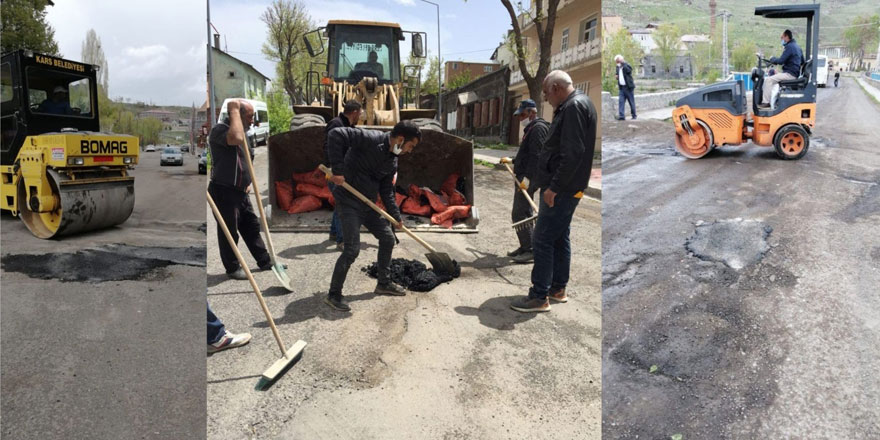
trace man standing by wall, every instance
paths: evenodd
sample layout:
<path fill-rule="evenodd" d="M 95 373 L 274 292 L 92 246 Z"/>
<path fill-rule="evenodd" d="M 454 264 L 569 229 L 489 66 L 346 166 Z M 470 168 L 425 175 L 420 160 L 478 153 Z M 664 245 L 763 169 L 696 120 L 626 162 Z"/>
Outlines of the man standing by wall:
<path fill-rule="evenodd" d="M 569 235 L 572 216 L 588 184 L 596 138 L 596 111 L 592 103 L 583 92 L 574 88 L 570 76 L 563 71 L 555 70 L 546 75 L 543 85 L 543 93 L 547 101 L 555 108 L 548 138 L 539 156 L 536 180 L 537 187 L 541 189 L 539 213 L 533 236 L 534 265 L 532 271 L 532 286 L 527 296 L 513 302 L 510 308 L 522 312 L 541 312 L 550 310 L 549 300 L 562 303 L 567 302 L 566 288 L 569 278 L 571 251 Z"/>
<path fill-rule="evenodd" d="M 537 115 L 537 105 L 532 99 L 523 100 L 513 115 L 519 118 L 520 122 L 529 121 L 524 130 L 523 138 L 516 156 L 513 161 L 514 171 L 518 180 L 524 183 L 524 178 L 528 181 L 526 191 L 531 198 L 537 189 L 535 182 L 535 178 L 539 153 L 547 137 L 549 129 L 549 124 Z M 508 254 L 518 264 L 528 263 L 533 260 L 532 245 L 532 228 L 528 227 L 517 231 L 519 247 Z M 533 215 L 532 208 L 519 188 L 515 188 L 514 198 L 511 216 L 514 223 L 525 219 Z"/>
<path fill-rule="evenodd" d="M 231 100 L 227 105 L 228 118 L 214 126 L 209 136 L 209 141 L 213 163 L 208 191 L 218 208 L 223 220 L 237 245 L 239 232 L 261 270 L 271 270 L 272 262 L 261 236 L 259 220 L 255 214 L 248 195 L 252 181 L 246 160 L 244 145 L 250 142 L 245 133 L 247 128 L 253 124 L 254 109 L 246 100 Z M 243 280 L 247 278 L 222 230 L 218 225 L 218 243 L 221 259 L 228 277 L 238 280 Z"/>
<path fill-rule="evenodd" d="M 619 112 L 617 120 L 625 120 L 625 104 L 629 101 L 632 117 L 632 119 L 637 119 L 634 97 L 634 82 L 632 76 L 632 67 L 624 60 L 623 56 L 619 54 L 615 56 L 616 68 L 616 74 L 619 90 Z"/>
<path fill-rule="evenodd" d="M 357 123 L 360 117 L 362 110 L 361 104 L 355 100 L 349 100 L 344 103 L 343 112 L 328 122 L 325 128 L 325 141 L 324 145 L 325 159 L 326 164 L 330 165 L 328 142 L 330 131 L 335 128 L 344 127 L 354 127 Z M 344 246 L 343 242 L 344 238 L 337 210 L 334 207 L 330 229 L 330 240 L 335 240 L 336 244 L 338 250 L 342 250 Z M 336 184 L 328 181 L 328 186 L 331 191 L 335 191 Z"/>

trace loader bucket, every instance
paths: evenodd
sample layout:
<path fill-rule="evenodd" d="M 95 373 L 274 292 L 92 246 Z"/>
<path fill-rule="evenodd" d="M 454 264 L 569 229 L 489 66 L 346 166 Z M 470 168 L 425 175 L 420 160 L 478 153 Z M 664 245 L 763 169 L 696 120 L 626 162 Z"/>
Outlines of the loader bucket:
<path fill-rule="evenodd" d="M 398 165 L 397 187 L 406 188 L 411 184 L 439 191 L 441 185 L 450 174 L 456 173 L 464 178 L 464 195 L 473 207 L 471 217 L 457 224 L 450 230 L 431 223 L 429 218 L 403 214 L 404 224 L 411 229 L 421 232 L 449 232 L 470 233 L 477 232 L 479 217 L 474 198 L 473 161 L 473 142 L 438 130 L 423 128 L 421 141 L 411 153 L 401 156 Z M 290 214 L 279 209 L 273 209 L 277 206 L 274 181 L 290 180 L 293 173 L 301 173 L 314 170 L 325 161 L 323 148 L 325 135 L 323 125 L 316 124 L 271 136 L 268 142 L 269 200 L 272 207 L 267 214 L 271 231 L 312 232 L 329 232 L 332 211 L 327 209 L 297 214 Z M 390 132 L 390 127 L 360 127 Z"/>

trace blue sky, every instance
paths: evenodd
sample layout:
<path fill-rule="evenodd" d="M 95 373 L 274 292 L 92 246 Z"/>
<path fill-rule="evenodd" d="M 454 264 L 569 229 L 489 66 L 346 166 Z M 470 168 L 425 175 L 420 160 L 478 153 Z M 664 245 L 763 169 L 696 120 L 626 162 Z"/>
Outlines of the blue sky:
<path fill-rule="evenodd" d="M 49 7 L 47 18 L 56 31 L 56 37 L 61 51 L 66 58 L 77 60 L 81 58 L 81 45 L 89 28 L 94 28 L 101 39 L 108 62 L 111 96 L 115 98 L 120 96 L 161 105 L 201 105 L 205 99 L 206 39 L 205 0 L 55 0 L 55 7 Z M 509 16 L 499 0 L 435 0 L 440 5 L 441 43 L 444 60 L 487 61 L 510 25 Z M 331 19 L 355 19 L 399 22 L 404 29 L 427 32 L 430 56 L 437 53 L 436 8 L 418 0 L 302 0 L 314 21 L 321 26 Z M 274 77 L 274 65 L 260 53 L 265 37 L 265 26 L 259 18 L 271 0 L 211 0 L 212 22 L 224 37 L 222 44 L 235 56 L 251 64 L 269 77 Z M 404 44 L 404 57 L 408 54 L 408 44 Z"/>

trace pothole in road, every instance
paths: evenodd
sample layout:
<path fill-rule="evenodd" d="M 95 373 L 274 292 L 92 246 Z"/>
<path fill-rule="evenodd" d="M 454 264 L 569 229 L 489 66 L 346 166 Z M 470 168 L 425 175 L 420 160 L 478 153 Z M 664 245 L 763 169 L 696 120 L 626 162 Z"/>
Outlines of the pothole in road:
<path fill-rule="evenodd" d="M 739 270 L 745 267 L 759 262 L 770 248 L 767 240 L 773 228 L 764 223 L 754 220 L 733 219 L 716 221 L 711 223 L 698 223 L 692 236 L 687 239 L 685 246 L 688 251 L 701 260 L 707 261 L 720 262 L 735 270 Z"/>
<path fill-rule="evenodd" d="M 206 247 L 173 248 L 169 247 L 143 247 L 118 244 L 112 244 L 92 249 L 87 249 L 69 253 L 23 254 L 10 254 L 2 257 L 2 266 L 4 271 L 21 273 L 32 278 L 57 280 L 64 282 L 95 282 L 154 279 L 163 279 L 167 276 L 153 272 L 158 269 L 173 265 L 205 266 Z"/>

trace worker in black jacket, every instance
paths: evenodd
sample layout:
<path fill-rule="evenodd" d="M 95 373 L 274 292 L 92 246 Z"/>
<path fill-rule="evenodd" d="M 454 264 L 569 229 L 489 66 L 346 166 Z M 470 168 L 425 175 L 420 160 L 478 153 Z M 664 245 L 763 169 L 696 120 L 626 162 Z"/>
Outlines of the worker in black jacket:
<path fill-rule="evenodd" d="M 329 132 L 335 128 L 344 127 L 355 127 L 362 113 L 362 106 L 357 100 L 349 100 L 344 103 L 343 112 L 328 122 L 325 128 L 325 140 L 324 144 L 325 160 L 325 164 L 330 164 L 328 149 Z M 342 232 L 338 214 L 335 209 L 331 218 L 330 233 L 330 240 L 335 241 L 338 250 L 342 250 L 344 245 L 343 240 L 344 237 Z M 328 185 L 331 191 L 335 190 L 335 185 L 331 181 Z"/>
<path fill-rule="evenodd" d="M 615 76 L 617 81 L 619 92 L 618 115 L 616 119 L 621 120 L 625 120 L 625 106 L 628 101 L 631 111 L 632 119 L 637 119 L 634 95 L 634 91 L 635 87 L 632 75 L 632 66 L 625 62 L 624 56 L 618 54 L 615 56 L 616 70 Z"/>
<path fill-rule="evenodd" d="M 541 192 L 538 218 L 533 234 L 534 263 L 531 276 L 532 286 L 526 297 L 514 301 L 510 307 L 521 312 L 540 312 L 550 310 L 549 300 L 562 303 L 567 302 L 566 288 L 569 278 L 571 251 L 569 236 L 571 219 L 589 180 L 596 137 L 596 110 L 588 97 L 573 87 L 570 75 L 556 69 L 547 75 L 543 84 L 543 94 L 555 109 L 547 140 L 539 156 L 536 183 Z"/>
<path fill-rule="evenodd" d="M 336 310 L 349 311 L 350 307 L 343 301 L 342 289 L 348 270 L 359 254 L 360 244 L 360 229 L 362 225 L 379 240 L 378 261 L 378 283 L 373 293 L 398 296 L 405 296 L 405 290 L 390 280 L 390 265 L 395 239 L 390 223 L 343 187 L 342 183 L 348 183 L 369 200 L 376 200 L 378 194 L 390 215 L 397 221 L 401 221 L 401 214 L 396 202 L 393 180 L 397 171 L 398 155 L 409 153 L 421 140 L 421 130 L 411 121 L 402 121 L 394 126 L 390 133 L 346 127 L 333 129 L 329 134 L 329 157 L 333 174 L 331 181 L 338 186 L 333 193 L 344 236 L 344 248 L 335 265 L 328 295 L 324 302 Z"/>
<path fill-rule="evenodd" d="M 518 180 L 526 185 L 526 191 L 531 198 L 537 190 L 534 179 L 538 160 L 538 155 L 549 132 L 549 124 L 543 119 L 537 116 L 537 105 L 532 99 L 523 100 L 514 113 L 521 123 L 528 120 L 519 149 L 513 161 L 515 174 Z M 533 261 L 532 248 L 532 227 L 517 230 L 519 248 L 507 254 L 518 263 L 527 263 Z M 534 214 L 530 204 L 519 188 L 515 188 L 513 204 L 511 215 L 513 223 L 526 219 Z"/>

